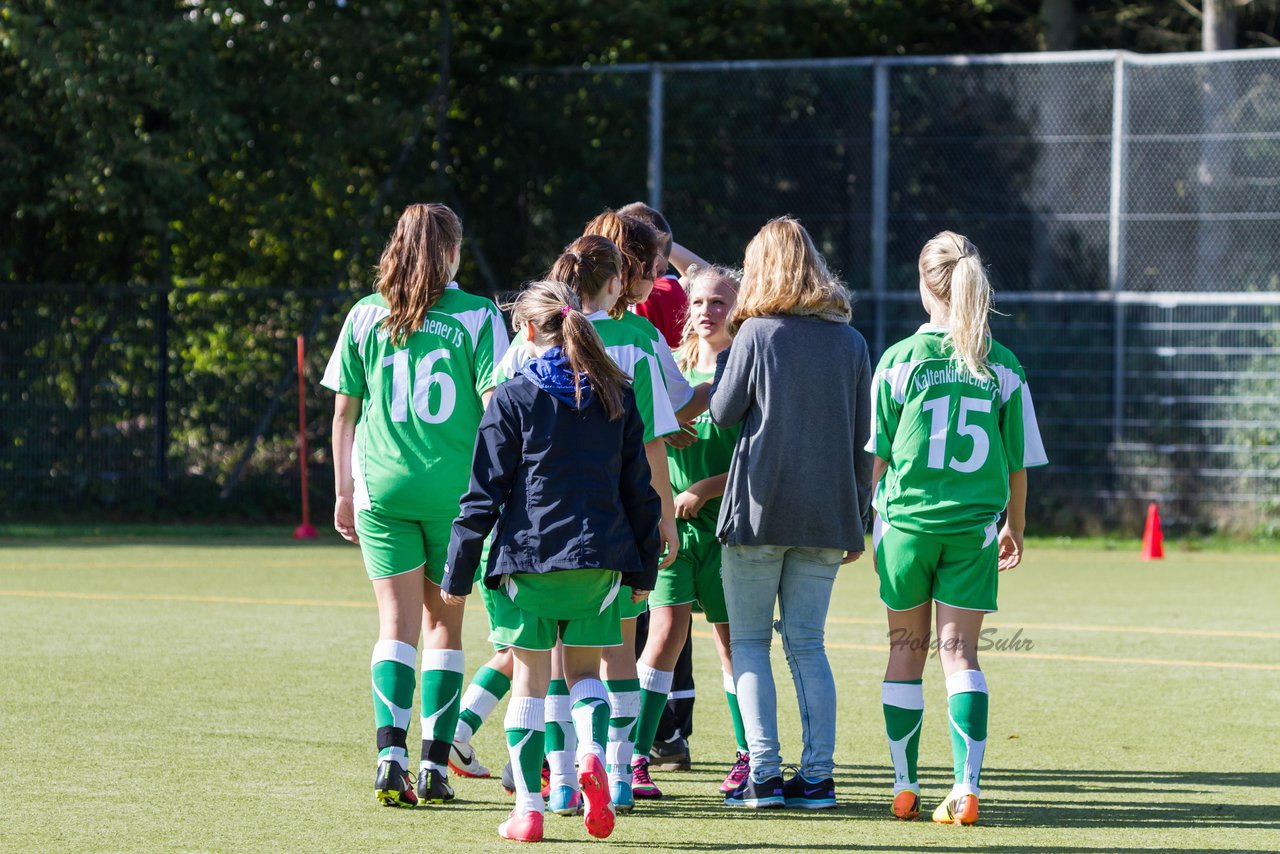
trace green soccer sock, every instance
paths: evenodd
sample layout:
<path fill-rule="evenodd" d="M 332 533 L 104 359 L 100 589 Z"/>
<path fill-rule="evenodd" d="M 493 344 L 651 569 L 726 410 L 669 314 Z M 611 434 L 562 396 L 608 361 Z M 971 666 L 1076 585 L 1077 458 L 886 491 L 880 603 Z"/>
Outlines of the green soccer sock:
<path fill-rule="evenodd" d="M 497 705 L 510 689 L 511 680 L 499 671 L 485 666 L 479 669 L 463 695 L 454 740 L 469 743 L 474 733 L 478 731 Z"/>
<path fill-rule="evenodd" d="M 918 753 L 924 701 L 922 679 L 906 681 L 883 681 L 882 686 L 882 704 L 887 734 L 894 770 L 894 794 L 908 790 L 919 794 L 918 771 Z"/>
<path fill-rule="evenodd" d="M 512 698 L 505 717 L 505 729 L 516 789 L 516 808 L 519 813 L 544 812 L 545 805 L 541 790 L 541 774 L 544 749 L 544 699 L 540 697 L 529 697 L 517 696 Z"/>
<path fill-rule="evenodd" d="M 637 666 L 640 691 L 640 710 L 634 745 L 634 753 L 642 757 L 648 757 L 652 747 L 663 709 L 666 705 L 672 684 L 673 672 L 656 670 L 640 662 Z"/>
<path fill-rule="evenodd" d="M 460 650 L 424 649 L 422 664 L 421 703 L 422 766 L 446 775 L 450 748 L 454 737 L 459 714 L 463 675 L 464 653 Z"/>
<path fill-rule="evenodd" d="M 952 744 L 955 780 L 952 796 L 969 794 L 980 796 L 980 777 L 987 737 L 988 711 L 988 687 L 983 672 L 976 670 L 965 670 L 947 677 L 948 707 Z"/>
<path fill-rule="evenodd" d="M 374 645 L 371 663 L 372 694 L 380 760 L 391 759 L 397 762 L 403 770 L 408 770 L 406 738 L 414 695 L 417 651 L 413 645 L 393 640 L 380 640 Z"/>
<path fill-rule="evenodd" d="M 640 708 L 640 683 L 638 679 L 605 680 L 604 684 L 607 692 L 610 711 L 608 726 L 608 743 L 606 749 L 606 765 L 611 782 L 631 782 L 631 763 L 634 747 L 634 740 Z"/>
<path fill-rule="evenodd" d="M 724 688 L 728 707 L 732 721 L 737 749 L 741 754 L 749 752 L 741 710 L 738 701 L 734 679 L 731 674 L 722 670 Z"/>
<path fill-rule="evenodd" d="M 590 754 L 594 754 L 604 764 L 606 757 L 605 746 L 608 739 L 609 709 L 604 684 L 597 678 L 588 678 L 575 683 L 570 689 L 571 713 L 578 741 L 576 754 L 579 764 Z"/>
<path fill-rule="evenodd" d="M 551 679 L 545 705 L 545 724 L 546 728 L 545 743 L 546 758 L 550 769 L 550 786 L 576 786 L 575 761 L 577 738 L 571 713 L 571 704 L 568 685 L 564 679 Z"/>

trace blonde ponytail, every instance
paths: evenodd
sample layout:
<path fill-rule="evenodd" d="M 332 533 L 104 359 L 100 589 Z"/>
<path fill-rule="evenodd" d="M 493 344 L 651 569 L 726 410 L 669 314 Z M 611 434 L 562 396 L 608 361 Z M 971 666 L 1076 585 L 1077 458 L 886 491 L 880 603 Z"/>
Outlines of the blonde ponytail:
<path fill-rule="evenodd" d="M 946 337 L 956 360 L 965 366 L 974 376 L 986 379 L 992 377 L 987 361 L 990 350 L 990 335 L 989 316 L 992 311 L 993 292 L 976 247 L 965 236 L 945 230 L 936 235 L 922 249 L 919 261 L 921 279 L 933 296 L 949 307 L 949 330 Z"/>

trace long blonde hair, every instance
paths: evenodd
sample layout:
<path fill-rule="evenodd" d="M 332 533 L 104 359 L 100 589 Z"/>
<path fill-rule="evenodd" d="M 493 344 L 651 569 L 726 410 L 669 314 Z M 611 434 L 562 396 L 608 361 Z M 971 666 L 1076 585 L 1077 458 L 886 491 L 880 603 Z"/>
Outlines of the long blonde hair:
<path fill-rule="evenodd" d="M 691 296 L 695 286 L 700 282 L 710 280 L 727 285 L 736 295 L 740 288 L 740 274 L 736 271 L 717 265 L 694 267 L 687 275 L 688 291 Z M 683 328 L 681 342 L 673 351 L 678 365 L 682 371 L 689 371 L 696 367 L 698 359 L 698 344 L 699 340 L 691 312 L 687 311 Z"/>
<path fill-rule="evenodd" d="M 439 301 L 449 283 L 453 251 L 460 246 L 463 234 L 462 224 L 456 214 L 442 203 L 411 204 L 402 214 L 392 235 L 380 258 L 375 287 L 388 303 L 391 312 L 380 324 L 396 346 L 402 346 L 410 333 L 422 327 L 428 311 Z"/>
<path fill-rule="evenodd" d="M 975 377 L 990 378 L 987 360 L 990 349 L 989 315 L 992 310 L 993 292 L 976 246 L 965 236 L 949 231 L 942 231 L 924 245 L 919 256 L 919 269 L 922 282 L 934 297 L 950 307 L 949 330 L 946 337 L 958 362 L 962 363 Z"/>
<path fill-rule="evenodd" d="M 728 321 L 728 330 L 734 335 L 747 318 L 781 314 L 817 316 L 827 320 L 846 323 L 851 319 L 852 310 L 850 298 L 843 284 L 830 273 L 823 257 L 815 247 L 808 233 L 796 219 L 784 216 L 769 221 L 748 244 L 745 255 L 742 286 L 737 304 Z"/>
<path fill-rule="evenodd" d="M 540 341 L 563 348 L 575 381 L 575 400 L 581 405 L 583 375 L 589 377 L 592 388 L 603 404 L 610 420 L 616 420 L 622 416 L 623 387 L 628 383 L 627 376 L 611 359 L 593 325 L 581 311 L 578 297 L 569 286 L 560 282 L 543 281 L 531 283 L 508 307 L 512 312 L 514 329 L 520 332 L 529 321 L 533 323 Z"/>

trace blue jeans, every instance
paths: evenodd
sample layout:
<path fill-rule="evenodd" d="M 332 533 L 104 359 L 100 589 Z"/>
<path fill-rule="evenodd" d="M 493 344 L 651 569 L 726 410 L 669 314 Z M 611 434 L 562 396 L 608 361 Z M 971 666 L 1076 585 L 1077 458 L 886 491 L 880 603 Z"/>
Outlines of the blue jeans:
<path fill-rule="evenodd" d="M 799 770 L 807 779 L 820 780 L 833 776 L 836 721 L 836 695 L 834 681 L 825 650 L 824 629 L 833 583 L 844 552 L 837 549 L 767 546 L 727 546 L 723 549 L 722 574 L 730 627 L 731 652 L 738 700 L 750 749 L 752 777 L 759 782 L 780 774 L 781 762 L 778 737 L 776 692 L 769 658 L 774 620 L 774 603 L 779 603 L 780 619 L 777 624 L 797 694 L 804 743 Z"/>

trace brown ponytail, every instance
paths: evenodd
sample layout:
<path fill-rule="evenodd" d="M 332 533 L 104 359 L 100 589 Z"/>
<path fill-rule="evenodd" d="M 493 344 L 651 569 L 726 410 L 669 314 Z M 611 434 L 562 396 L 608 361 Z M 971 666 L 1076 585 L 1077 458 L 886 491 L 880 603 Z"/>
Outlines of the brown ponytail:
<path fill-rule="evenodd" d="M 388 334 L 395 345 L 402 346 L 410 333 L 422 327 L 427 313 L 441 298 L 450 280 L 451 256 L 462 240 L 462 225 L 455 213 L 444 204 L 411 204 L 403 213 L 380 259 L 375 287 L 388 303 L 390 314 L 382 321 L 381 328 Z"/>
<path fill-rule="evenodd" d="M 633 216 L 622 215 L 612 210 L 607 210 L 588 222 L 584 229 L 584 234 L 603 236 L 616 245 L 621 253 L 623 294 L 610 313 L 620 317 L 628 305 L 635 303 L 642 281 L 650 275 L 655 261 L 661 250 L 661 240 L 658 232 L 646 222 Z"/>
<path fill-rule="evenodd" d="M 616 420 L 622 416 L 623 389 L 629 379 L 609 356 L 593 325 L 580 310 L 580 302 L 568 286 L 559 282 L 545 281 L 530 284 L 517 298 L 512 307 L 514 327 L 519 330 L 532 321 L 540 340 L 563 349 L 575 379 L 575 398 L 581 406 L 581 379 L 583 375 L 590 378 L 591 386 L 603 405 L 610 420 Z"/>
<path fill-rule="evenodd" d="M 607 238 L 597 235 L 584 235 L 565 248 L 548 273 L 546 279 L 568 285 L 578 297 L 580 304 L 587 301 L 593 301 L 606 287 L 611 278 L 622 276 L 622 257 L 616 245 Z"/>

